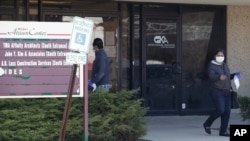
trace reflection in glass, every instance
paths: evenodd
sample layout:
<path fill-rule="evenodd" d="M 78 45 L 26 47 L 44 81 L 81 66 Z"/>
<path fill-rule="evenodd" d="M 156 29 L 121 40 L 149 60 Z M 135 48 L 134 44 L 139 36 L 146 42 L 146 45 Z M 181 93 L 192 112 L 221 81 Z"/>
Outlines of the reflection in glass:
<path fill-rule="evenodd" d="M 160 21 L 148 22 L 146 22 L 146 33 L 147 43 L 147 47 L 146 51 L 147 53 L 146 57 L 147 61 L 150 60 L 159 61 L 164 63 L 165 64 L 171 64 L 176 61 L 176 31 L 176 23 L 172 21 L 162 21 L 158 20 Z"/>
<path fill-rule="evenodd" d="M 177 91 L 176 90 L 176 75 L 173 70 L 173 64 L 176 63 L 177 39 L 177 27 L 176 20 L 168 19 L 160 20 L 152 19 L 148 19 L 146 23 L 146 92 L 145 96 L 146 106 L 150 107 L 151 110 L 175 110 L 176 108 Z"/>
<path fill-rule="evenodd" d="M 207 82 L 205 78 L 206 77 L 204 72 L 205 70 L 205 63 L 209 45 L 213 22 L 214 16 L 214 12 L 197 12 L 195 13 L 187 13 L 183 14 L 182 25 L 182 69 L 183 69 L 182 74 L 182 102 L 186 103 L 188 108 L 201 108 L 206 107 L 207 102 L 210 98 L 208 94 Z"/>

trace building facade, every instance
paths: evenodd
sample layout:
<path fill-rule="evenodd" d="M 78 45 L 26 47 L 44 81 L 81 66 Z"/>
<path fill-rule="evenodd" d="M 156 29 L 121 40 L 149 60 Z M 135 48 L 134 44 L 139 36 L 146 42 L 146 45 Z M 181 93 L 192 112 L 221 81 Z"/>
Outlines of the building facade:
<path fill-rule="evenodd" d="M 208 81 L 206 73 L 206 67 L 211 58 L 211 51 L 215 48 L 219 47 L 226 50 L 226 60 L 232 72 L 240 71 L 242 75 L 240 88 L 238 92 L 242 95 L 250 96 L 248 92 L 250 89 L 248 82 L 249 72 L 249 55 L 250 51 L 249 46 L 250 14 L 250 6 L 228 5 L 227 3 L 213 4 L 188 1 L 188 3 L 174 3 L 168 0 L 164 1 L 151 3 L 146 1 L 110 1 L 92 0 L 88 1 L 68 0 L 8 0 L 0 2 L 0 20 L 5 21 L 36 21 L 59 22 L 68 22 L 75 16 L 85 17 L 91 19 L 95 22 L 95 26 L 93 36 L 102 38 L 109 58 L 110 70 L 110 82 L 112 91 L 117 91 L 125 89 L 140 89 L 137 98 L 143 98 L 144 102 L 142 106 L 149 107 L 149 115 L 176 115 L 199 114 L 205 114 L 213 108 L 208 91 Z M 88 58 L 89 74 L 91 74 L 91 63 L 94 58 L 93 51 Z"/>

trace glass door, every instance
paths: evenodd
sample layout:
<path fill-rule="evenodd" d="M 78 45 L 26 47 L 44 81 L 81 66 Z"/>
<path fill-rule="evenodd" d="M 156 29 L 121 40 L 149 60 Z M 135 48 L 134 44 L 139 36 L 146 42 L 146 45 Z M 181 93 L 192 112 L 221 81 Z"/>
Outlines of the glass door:
<path fill-rule="evenodd" d="M 145 41 L 145 45 L 144 43 L 145 48 L 143 47 L 145 53 L 143 61 L 144 80 L 145 78 L 144 85 L 144 92 L 143 96 L 145 100 L 145 106 L 150 108 L 150 112 L 159 111 L 163 112 L 177 111 L 178 107 L 178 96 L 179 98 L 178 91 L 178 78 L 180 73 L 181 75 L 181 70 L 180 63 L 178 63 L 178 43 L 177 39 L 178 29 L 177 31 L 178 19 L 176 18 L 159 19 L 151 18 L 146 18 L 144 25 L 145 29 L 144 30 L 145 34 L 143 34 Z"/>
<path fill-rule="evenodd" d="M 139 97 L 144 99 L 143 106 L 149 108 L 148 115 L 168 115 L 205 114 L 209 112 L 214 108 L 208 91 L 209 85 L 208 77 L 206 71 L 207 65 L 213 57 L 211 54 L 214 48 L 220 47 L 221 48 L 226 49 L 226 6 L 174 5 L 156 5 L 146 4 L 141 7 L 135 6 L 133 10 L 132 27 L 132 43 L 133 47 L 132 54 L 132 77 L 133 79 L 132 88 L 140 88 L 140 95 Z"/>
<path fill-rule="evenodd" d="M 189 11 L 182 14 L 182 66 L 183 70 L 182 77 L 182 103 L 186 105 L 186 110 L 191 110 L 195 111 L 203 109 L 211 109 L 212 105 L 210 104 L 212 103 L 211 98 L 209 94 L 209 84 L 208 77 L 206 71 L 206 65 L 209 60 L 208 57 L 208 53 L 211 48 L 211 43 L 212 33 L 215 15 L 214 11 Z M 220 31 L 215 31 L 218 32 Z M 218 40 L 220 39 L 215 39 Z"/>

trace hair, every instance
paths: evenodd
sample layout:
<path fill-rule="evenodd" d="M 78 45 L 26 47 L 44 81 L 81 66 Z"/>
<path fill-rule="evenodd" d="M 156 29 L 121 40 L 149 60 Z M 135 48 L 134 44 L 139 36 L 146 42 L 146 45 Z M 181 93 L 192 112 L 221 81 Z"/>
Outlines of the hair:
<path fill-rule="evenodd" d="M 103 43 L 102 39 L 98 38 L 95 38 L 93 42 L 93 46 L 97 46 L 99 49 L 103 48 Z"/>
<path fill-rule="evenodd" d="M 215 56 L 219 53 L 217 52 L 222 52 L 225 56 L 225 51 L 224 50 L 220 48 L 216 48 L 214 51 L 213 55 Z"/>

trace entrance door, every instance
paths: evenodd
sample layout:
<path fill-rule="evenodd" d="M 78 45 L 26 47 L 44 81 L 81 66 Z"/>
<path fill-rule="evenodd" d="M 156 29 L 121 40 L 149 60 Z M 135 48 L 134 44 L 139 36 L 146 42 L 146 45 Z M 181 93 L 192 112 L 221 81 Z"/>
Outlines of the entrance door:
<path fill-rule="evenodd" d="M 220 47 L 226 49 L 226 6 L 212 6 L 186 5 L 158 5 L 144 4 L 141 9 L 137 6 L 134 7 L 132 22 L 133 41 L 132 44 L 133 45 L 131 66 L 133 67 L 132 74 L 133 82 L 131 87 L 141 89 L 139 97 L 144 99 L 143 107 L 144 106 L 149 108 L 148 113 L 150 115 L 170 115 L 205 114 L 209 113 L 214 108 L 209 93 L 209 80 L 207 74 L 207 66 L 213 57 L 211 53 L 213 52 L 214 48 Z"/>
<path fill-rule="evenodd" d="M 178 79 L 181 73 L 180 63 L 178 63 L 178 41 L 177 37 L 178 33 L 177 27 L 178 23 L 178 19 L 176 18 L 159 19 L 151 18 L 146 18 L 144 24 L 143 35 L 144 43 L 143 52 L 145 52 L 144 57 L 145 62 L 143 62 L 143 78 L 146 80 L 142 82 L 143 84 L 144 92 L 143 96 L 145 100 L 145 106 L 150 108 L 150 112 L 155 112 L 159 113 L 165 112 L 169 113 L 171 111 L 177 111 L 178 107 L 177 105 L 178 101 L 179 94 L 178 87 Z"/>

